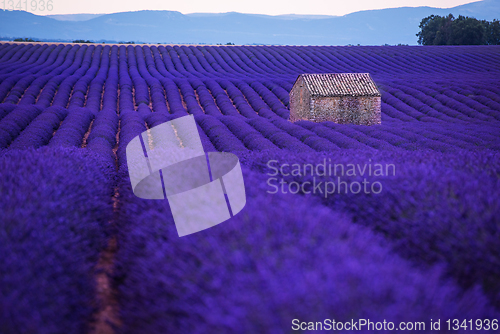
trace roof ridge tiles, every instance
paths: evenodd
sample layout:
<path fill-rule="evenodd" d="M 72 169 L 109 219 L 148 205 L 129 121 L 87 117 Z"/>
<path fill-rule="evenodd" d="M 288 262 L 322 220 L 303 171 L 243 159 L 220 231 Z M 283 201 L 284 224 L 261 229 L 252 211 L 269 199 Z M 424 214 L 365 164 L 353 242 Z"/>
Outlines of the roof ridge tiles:
<path fill-rule="evenodd" d="M 341 96 L 382 96 L 371 76 L 369 73 L 305 73 L 298 76 L 303 78 L 307 88 L 310 92 L 312 96 L 334 97 Z"/>

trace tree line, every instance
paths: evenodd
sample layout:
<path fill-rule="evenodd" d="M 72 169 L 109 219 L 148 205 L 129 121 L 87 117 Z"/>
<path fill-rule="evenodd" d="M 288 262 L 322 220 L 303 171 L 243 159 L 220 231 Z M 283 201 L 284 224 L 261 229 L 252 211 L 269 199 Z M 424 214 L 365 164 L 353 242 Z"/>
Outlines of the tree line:
<path fill-rule="evenodd" d="M 417 35 L 419 45 L 500 45 L 500 20 L 494 19 L 493 21 L 479 20 L 475 18 L 460 15 L 456 19 L 451 13 L 447 16 L 431 15 L 421 20 L 419 27 L 421 29 Z"/>

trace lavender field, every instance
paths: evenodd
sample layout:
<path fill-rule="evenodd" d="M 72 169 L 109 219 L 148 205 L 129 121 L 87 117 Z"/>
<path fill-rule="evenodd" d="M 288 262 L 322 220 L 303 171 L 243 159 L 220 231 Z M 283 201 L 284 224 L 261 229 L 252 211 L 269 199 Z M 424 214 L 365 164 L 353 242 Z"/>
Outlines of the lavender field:
<path fill-rule="evenodd" d="M 498 328 L 482 326 L 500 317 L 500 46 L 413 47 L 409 46 L 338 47 L 286 46 L 153 46 L 42 44 L 1 44 L 0 49 L 0 324 L 0 333 L 292 333 L 294 318 L 307 323 L 332 319 L 344 322 L 359 319 L 394 322 L 426 322 L 425 332 L 431 332 L 429 321 L 441 319 L 441 332 L 449 332 L 446 319 L 473 320 L 451 332 L 498 332 Z M 194 115 L 205 151 L 229 151 L 240 157 L 247 195 L 246 207 L 232 219 L 206 230 L 179 239 L 167 201 L 140 199 L 133 194 L 129 180 L 125 149 L 128 142 L 147 129 L 187 114 Z M 289 93 L 299 73 L 370 73 L 382 94 L 382 124 L 374 126 L 341 125 L 330 122 L 289 121 Z M 319 165 L 326 161 L 347 166 L 394 165 L 394 172 L 383 175 L 360 173 L 342 175 L 346 183 L 378 182 L 377 191 L 336 191 L 330 194 L 303 190 L 315 182 L 337 181 L 337 175 L 317 176 L 305 173 L 274 173 L 270 166 Z M 356 332 L 375 332 L 365 327 Z"/>

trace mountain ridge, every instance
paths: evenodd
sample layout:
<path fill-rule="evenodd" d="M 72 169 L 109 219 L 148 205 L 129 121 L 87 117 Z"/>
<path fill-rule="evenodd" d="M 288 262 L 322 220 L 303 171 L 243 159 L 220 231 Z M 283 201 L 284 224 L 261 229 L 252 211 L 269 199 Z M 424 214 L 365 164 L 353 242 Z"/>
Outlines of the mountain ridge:
<path fill-rule="evenodd" d="M 5 38 L 25 37 L 46 40 L 72 40 L 81 39 L 99 41 L 132 41 L 148 43 L 209 44 L 222 43 L 292 45 L 340 45 L 355 44 L 368 45 L 401 44 L 417 45 L 418 26 L 421 19 L 432 14 L 437 15 L 466 15 L 488 20 L 500 17 L 500 0 L 484 0 L 446 9 L 427 7 L 404 7 L 361 11 L 339 16 L 326 17 L 315 15 L 277 15 L 247 14 L 234 12 L 222 13 L 200 13 L 184 14 L 174 11 L 160 11 L 148 10 L 98 15 L 87 20 L 78 20 L 66 15 L 65 20 L 19 11 L 0 11 L 0 37 Z"/>

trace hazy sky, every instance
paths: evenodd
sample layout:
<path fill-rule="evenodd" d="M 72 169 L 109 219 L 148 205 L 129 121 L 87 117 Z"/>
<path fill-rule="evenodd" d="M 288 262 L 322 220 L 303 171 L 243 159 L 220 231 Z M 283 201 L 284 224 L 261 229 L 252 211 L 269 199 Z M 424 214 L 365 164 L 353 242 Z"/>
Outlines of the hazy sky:
<path fill-rule="evenodd" d="M 41 15 L 52 14 L 93 13 L 109 13 L 142 10 L 174 10 L 183 13 L 197 13 L 204 12 L 215 13 L 235 11 L 237 12 L 275 15 L 284 14 L 304 14 L 341 15 L 362 10 L 388 8 L 408 6 L 414 7 L 419 6 L 427 6 L 448 8 L 467 3 L 474 2 L 470 0 L 344 0 L 340 1 L 318 0 L 249 0 L 245 1 L 217 0 L 178 0 L 174 1 L 146 0 L 117 0 L 113 1 L 101 0 L 51 0 L 53 8 L 50 12 L 46 9 L 40 12 L 40 6 L 35 10 L 29 7 L 33 1 L 27 1 L 28 11 Z M 49 0 L 36 0 L 40 4 Z"/>

